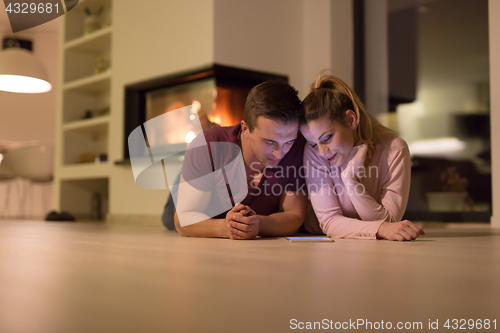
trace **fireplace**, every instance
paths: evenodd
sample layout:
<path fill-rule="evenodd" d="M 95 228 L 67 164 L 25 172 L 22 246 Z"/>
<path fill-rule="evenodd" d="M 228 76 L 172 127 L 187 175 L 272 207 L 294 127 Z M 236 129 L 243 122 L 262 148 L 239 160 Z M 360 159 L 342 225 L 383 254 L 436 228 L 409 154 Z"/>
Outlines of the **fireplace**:
<path fill-rule="evenodd" d="M 239 123 L 243 118 L 244 106 L 248 92 L 256 85 L 268 80 L 278 79 L 288 81 L 286 76 L 214 64 L 209 66 L 146 81 L 130 85 L 125 87 L 125 117 L 124 146 L 124 161 L 130 158 L 127 138 L 133 130 L 147 121 L 163 114 L 193 104 L 192 112 L 196 112 L 200 120 L 202 129 L 206 130 L 215 126 L 230 126 Z M 165 130 L 155 136 L 148 136 L 148 146 L 169 145 L 187 145 L 197 133 L 192 132 L 189 122 L 184 119 L 178 119 L 165 124 Z"/>

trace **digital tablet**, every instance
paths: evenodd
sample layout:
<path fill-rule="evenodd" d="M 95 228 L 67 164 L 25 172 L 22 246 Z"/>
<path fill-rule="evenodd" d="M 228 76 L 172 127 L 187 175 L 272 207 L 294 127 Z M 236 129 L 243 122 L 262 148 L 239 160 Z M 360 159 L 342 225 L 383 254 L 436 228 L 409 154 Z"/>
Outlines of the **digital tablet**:
<path fill-rule="evenodd" d="M 327 237 L 321 237 L 314 236 L 316 237 L 309 236 L 305 236 L 307 237 L 285 237 L 288 241 L 295 242 L 334 242 L 334 240 Z"/>

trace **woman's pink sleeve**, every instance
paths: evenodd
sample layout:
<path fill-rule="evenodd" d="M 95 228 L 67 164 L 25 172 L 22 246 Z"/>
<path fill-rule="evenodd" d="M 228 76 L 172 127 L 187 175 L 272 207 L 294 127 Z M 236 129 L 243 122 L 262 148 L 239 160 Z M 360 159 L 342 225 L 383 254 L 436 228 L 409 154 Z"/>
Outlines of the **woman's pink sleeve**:
<path fill-rule="evenodd" d="M 399 222 L 403 217 L 407 204 L 409 194 L 411 178 L 411 160 L 409 151 L 406 145 L 390 157 L 390 161 L 378 161 L 379 166 L 382 162 L 389 163 L 384 175 L 379 175 L 377 170 L 377 177 L 381 177 L 381 184 L 380 203 L 376 201 L 373 197 L 366 193 L 358 194 L 353 187 L 360 183 L 350 181 L 345 185 L 351 187 L 351 194 L 350 199 L 358 214 L 362 220 L 383 220 L 389 222 Z"/>
<path fill-rule="evenodd" d="M 306 180 L 312 205 L 318 219 L 321 228 L 326 235 L 331 238 L 348 238 L 371 239 L 376 239 L 376 234 L 380 226 L 385 220 L 371 221 L 362 221 L 357 219 L 345 217 L 343 214 L 339 199 L 335 191 L 333 181 L 329 174 L 328 168 L 315 153 L 309 145 L 306 145 L 304 153 L 304 165 L 307 171 Z"/>

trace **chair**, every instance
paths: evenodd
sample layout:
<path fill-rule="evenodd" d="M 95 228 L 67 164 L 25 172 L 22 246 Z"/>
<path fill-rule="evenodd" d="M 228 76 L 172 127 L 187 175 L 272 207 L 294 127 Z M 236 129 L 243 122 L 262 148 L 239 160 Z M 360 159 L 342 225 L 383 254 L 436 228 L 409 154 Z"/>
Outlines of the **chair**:
<path fill-rule="evenodd" d="M 52 181 L 54 168 L 54 147 L 50 144 L 31 144 L 8 151 L 5 153 L 1 164 L 2 169 L 7 176 L 15 177 L 27 180 L 31 183 L 47 183 Z M 47 196 L 42 193 L 43 207 L 46 214 L 47 208 Z M 27 200 L 27 193 L 28 189 L 26 189 L 23 198 L 24 209 L 23 216 L 25 216 L 25 212 Z"/>

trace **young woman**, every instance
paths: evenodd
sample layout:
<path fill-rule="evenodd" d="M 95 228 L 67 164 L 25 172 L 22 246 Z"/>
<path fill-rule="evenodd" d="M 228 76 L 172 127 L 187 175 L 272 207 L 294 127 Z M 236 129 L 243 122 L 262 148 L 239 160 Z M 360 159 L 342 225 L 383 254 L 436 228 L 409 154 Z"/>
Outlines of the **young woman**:
<path fill-rule="evenodd" d="M 407 220 L 401 222 L 407 203 L 410 185 L 410 154 L 406 143 L 393 131 L 383 126 L 367 112 L 356 94 L 341 79 L 321 72 L 312 86 L 312 90 L 303 102 L 303 119 L 300 130 L 308 142 L 304 152 L 304 165 L 307 171 L 306 179 L 313 208 L 322 231 L 331 238 L 362 238 L 373 239 L 382 238 L 392 240 L 413 240 L 424 234 L 423 229 Z M 306 230 L 315 230 L 309 219 L 305 224 Z"/>

